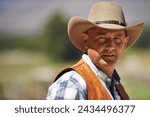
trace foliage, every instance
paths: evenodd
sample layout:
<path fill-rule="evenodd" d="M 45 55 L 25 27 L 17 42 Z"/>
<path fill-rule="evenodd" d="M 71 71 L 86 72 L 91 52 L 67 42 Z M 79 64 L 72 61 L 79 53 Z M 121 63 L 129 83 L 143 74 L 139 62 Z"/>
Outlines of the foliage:
<path fill-rule="evenodd" d="M 0 35 L 0 50 L 11 50 L 18 49 L 30 51 L 34 51 L 41 50 L 40 41 L 40 39 L 36 37 L 27 37 L 21 36 L 7 35 L 9 36 L 5 35 Z"/>
<path fill-rule="evenodd" d="M 45 25 L 43 30 L 42 35 L 28 36 L 23 36 L 11 35 L 9 34 L 5 35 L 2 33 L 0 33 L 0 50 L 22 49 L 24 50 L 31 51 L 41 51 L 48 54 L 49 57 L 55 59 L 53 60 L 58 60 L 69 61 L 74 60 L 80 57 L 81 53 L 78 49 L 75 48 L 69 40 L 67 32 L 67 26 L 68 20 L 64 15 L 63 13 L 59 12 L 55 12 L 55 14 L 49 17 L 46 24 Z M 146 49 L 150 47 L 150 41 L 149 37 L 150 31 L 150 26 L 146 26 L 144 31 L 142 35 L 138 41 L 136 43 L 134 47 L 142 49 L 140 48 Z"/>
<path fill-rule="evenodd" d="M 80 55 L 79 50 L 78 50 L 70 43 L 67 33 L 67 25 L 68 21 L 65 17 L 64 18 L 62 14 L 58 12 L 59 13 L 57 13 L 48 20 L 48 22 L 46 26 L 44 34 L 46 38 L 45 44 L 46 46 L 46 50 L 49 56 L 55 59 L 64 60 L 72 60 L 77 59 Z"/>

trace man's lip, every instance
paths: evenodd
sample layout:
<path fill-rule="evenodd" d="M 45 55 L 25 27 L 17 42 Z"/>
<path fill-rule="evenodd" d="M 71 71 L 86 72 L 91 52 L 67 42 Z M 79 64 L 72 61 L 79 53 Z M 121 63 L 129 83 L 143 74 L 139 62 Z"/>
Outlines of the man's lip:
<path fill-rule="evenodd" d="M 116 56 L 114 55 L 103 55 L 100 57 L 105 58 L 116 58 Z"/>
<path fill-rule="evenodd" d="M 113 54 L 103 54 L 105 55 L 101 55 L 104 56 L 116 56 Z"/>

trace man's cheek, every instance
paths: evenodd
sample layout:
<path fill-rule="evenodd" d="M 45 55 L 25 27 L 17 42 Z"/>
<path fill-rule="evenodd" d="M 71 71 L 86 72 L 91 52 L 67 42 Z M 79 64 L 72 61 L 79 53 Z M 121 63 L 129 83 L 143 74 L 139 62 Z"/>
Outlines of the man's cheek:
<path fill-rule="evenodd" d="M 91 59 L 93 59 L 94 62 L 95 60 L 95 62 L 99 60 L 101 58 L 99 53 L 96 51 L 92 49 L 88 49 L 88 54 Z"/>

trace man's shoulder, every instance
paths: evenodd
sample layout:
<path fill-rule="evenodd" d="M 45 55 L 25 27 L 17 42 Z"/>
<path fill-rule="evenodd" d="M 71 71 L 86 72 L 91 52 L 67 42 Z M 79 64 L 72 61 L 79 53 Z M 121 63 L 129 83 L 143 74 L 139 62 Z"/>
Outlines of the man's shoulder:
<path fill-rule="evenodd" d="M 64 81 L 69 80 L 72 78 L 79 79 L 77 78 L 82 78 L 76 71 L 72 70 L 68 71 L 67 71 L 60 75 L 59 76 L 57 79 L 58 80 Z"/>
<path fill-rule="evenodd" d="M 81 86 L 85 88 L 86 86 L 86 84 L 84 80 L 81 75 L 74 70 L 71 70 L 66 72 L 62 74 L 61 73 L 61 77 L 60 75 L 55 82 L 57 83 L 55 84 L 58 84 L 64 82 L 70 82 L 75 83 L 75 82 L 80 84 Z"/>

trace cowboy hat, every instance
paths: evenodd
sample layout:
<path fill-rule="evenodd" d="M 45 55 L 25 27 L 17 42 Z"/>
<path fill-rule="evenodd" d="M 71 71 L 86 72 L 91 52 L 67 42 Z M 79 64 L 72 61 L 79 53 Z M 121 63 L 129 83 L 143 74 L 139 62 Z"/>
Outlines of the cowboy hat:
<path fill-rule="evenodd" d="M 69 21 L 68 26 L 68 32 L 69 38 L 74 45 L 79 49 L 83 51 L 87 51 L 86 50 L 83 45 L 81 35 L 84 32 L 93 27 L 97 27 L 107 29 L 116 30 L 121 29 L 125 29 L 129 38 L 129 40 L 126 48 L 128 48 L 135 43 L 143 31 L 144 27 L 144 22 L 139 23 L 131 26 L 127 26 L 125 20 L 123 11 L 120 5 L 116 3 L 112 2 L 97 2 L 99 3 L 95 3 L 91 8 L 88 19 L 87 19 L 77 16 L 72 17 Z"/>

